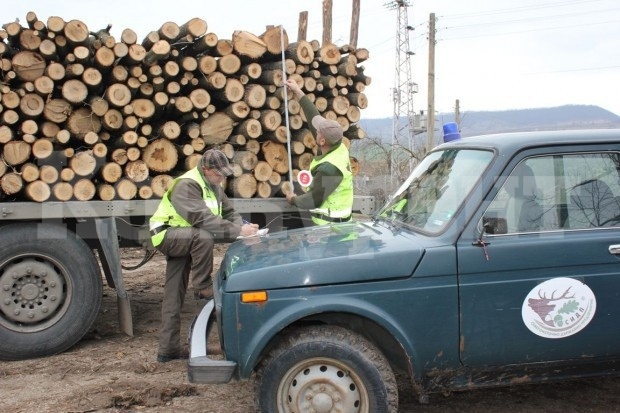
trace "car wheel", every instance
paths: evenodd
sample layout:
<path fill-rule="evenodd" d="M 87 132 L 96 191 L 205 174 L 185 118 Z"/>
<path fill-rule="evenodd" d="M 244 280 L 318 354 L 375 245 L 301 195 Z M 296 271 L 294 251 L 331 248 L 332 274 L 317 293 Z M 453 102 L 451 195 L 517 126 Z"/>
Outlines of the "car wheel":
<path fill-rule="evenodd" d="M 373 344 L 359 335 L 340 327 L 330 326 L 315 326 L 296 331 L 286 336 L 278 346 L 271 351 L 259 367 L 256 381 L 259 409 L 263 412 L 295 413 L 316 412 L 378 413 L 396 413 L 398 409 L 398 396 L 396 380 L 387 360 Z"/>

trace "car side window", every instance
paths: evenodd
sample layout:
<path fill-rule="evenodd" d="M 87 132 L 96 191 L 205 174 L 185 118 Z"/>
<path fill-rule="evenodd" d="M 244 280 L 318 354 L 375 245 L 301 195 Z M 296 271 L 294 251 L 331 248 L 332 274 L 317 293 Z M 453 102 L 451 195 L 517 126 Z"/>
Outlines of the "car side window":
<path fill-rule="evenodd" d="M 620 226 L 620 154 L 616 153 L 594 153 L 561 154 L 528 158 L 517 165 L 506 180 L 484 215 L 483 221 L 489 234 L 507 234 L 595 228 Z"/>
<path fill-rule="evenodd" d="M 575 229 L 581 229 L 611 227 L 620 227 L 620 185 L 618 171 L 620 167 L 620 155 L 615 153 L 603 153 L 601 154 L 585 154 L 581 156 L 571 157 L 567 163 L 573 173 L 568 177 L 572 178 L 567 187 L 567 217 L 566 228 Z"/>

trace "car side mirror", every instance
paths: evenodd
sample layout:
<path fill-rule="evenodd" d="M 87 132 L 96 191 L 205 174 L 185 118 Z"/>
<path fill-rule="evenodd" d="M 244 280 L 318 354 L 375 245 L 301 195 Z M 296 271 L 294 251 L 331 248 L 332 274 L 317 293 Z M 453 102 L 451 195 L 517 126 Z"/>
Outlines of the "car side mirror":
<path fill-rule="evenodd" d="M 491 235 L 506 234 L 507 232 L 507 223 L 505 218 L 491 217 L 483 217 L 483 232 Z"/>

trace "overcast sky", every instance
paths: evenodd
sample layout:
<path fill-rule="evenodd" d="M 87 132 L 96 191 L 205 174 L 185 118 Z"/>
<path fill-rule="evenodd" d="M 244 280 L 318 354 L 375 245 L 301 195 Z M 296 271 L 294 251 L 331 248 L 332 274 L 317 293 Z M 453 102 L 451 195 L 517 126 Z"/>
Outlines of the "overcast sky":
<path fill-rule="evenodd" d="M 415 112 L 427 109 L 428 67 L 428 24 L 430 12 L 436 14 L 435 109 L 439 112 L 452 112 L 458 98 L 461 112 L 481 110 L 501 110 L 548 107 L 570 104 L 597 105 L 620 116 L 620 3 L 615 0 L 410 0 L 407 10 L 408 21 L 414 29 L 409 38 L 409 49 L 416 54 L 411 58 L 411 77 L 420 89 L 414 100 Z M 322 40 L 322 0 L 239 0 L 235 1 L 191 0 L 148 0 L 65 1 L 35 0 L 7 2 L 0 9 L 1 22 L 6 23 L 19 18 L 24 26 L 27 11 L 34 11 L 43 22 L 50 16 L 59 16 L 65 20 L 80 19 L 94 32 L 112 23 L 112 33 L 118 40 L 123 29 L 131 28 L 142 38 L 168 21 L 182 24 L 195 16 L 207 21 L 209 31 L 221 38 L 231 38 L 234 30 L 245 30 L 259 36 L 267 25 L 283 25 L 291 41 L 296 41 L 300 11 L 309 11 L 308 40 Z M 363 63 L 364 73 L 372 78 L 372 83 L 366 90 L 370 106 L 361 113 L 364 118 L 392 117 L 394 112 L 392 93 L 395 75 L 397 12 L 384 5 L 395 2 L 386 0 L 362 0 L 358 45 L 369 50 L 371 59 Z M 349 44 L 352 0 L 334 0 L 332 38 L 337 45 Z"/>

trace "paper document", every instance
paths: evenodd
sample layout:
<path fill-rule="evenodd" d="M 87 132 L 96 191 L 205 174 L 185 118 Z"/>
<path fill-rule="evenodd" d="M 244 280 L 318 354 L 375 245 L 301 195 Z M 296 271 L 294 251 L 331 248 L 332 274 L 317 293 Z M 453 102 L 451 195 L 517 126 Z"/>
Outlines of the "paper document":
<path fill-rule="evenodd" d="M 269 230 L 268 228 L 261 228 L 263 229 L 259 229 L 256 234 L 248 236 L 238 236 L 237 239 L 252 238 L 252 237 L 263 236 L 267 234 Z"/>

